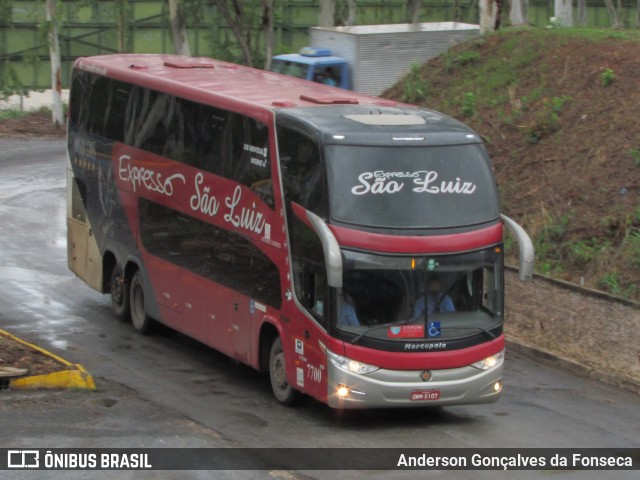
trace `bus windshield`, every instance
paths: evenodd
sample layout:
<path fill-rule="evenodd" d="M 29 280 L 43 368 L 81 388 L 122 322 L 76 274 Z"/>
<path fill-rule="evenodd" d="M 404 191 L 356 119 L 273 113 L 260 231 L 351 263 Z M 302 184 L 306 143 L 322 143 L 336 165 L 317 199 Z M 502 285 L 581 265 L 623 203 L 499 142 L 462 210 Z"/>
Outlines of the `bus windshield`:
<path fill-rule="evenodd" d="M 487 155 L 483 147 L 478 144 L 431 146 L 366 146 L 328 145 L 325 152 L 328 172 L 329 197 L 332 220 L 353 225 L 382 228 L 407 228 L 420 229 L 461 227 L 493 221 L 500 217 L 495 184 Z"/>
<path fill-rule="evenodd" d="M 453 255 L 410 257 L 375 255 L 343 250 L 344 262 L 343 287 L 335 290 L 336 317 L 335 322 L 338 329 L 356 335 L 356 340 L 362 337 L 393 340 L 419 339 L 450 340 L 468 337 L 483 333 L 492 337 L 500 334 L 503 319 L 502 292 L 503 287 L 502 256 L 494 247 L 483 251 Z"/>

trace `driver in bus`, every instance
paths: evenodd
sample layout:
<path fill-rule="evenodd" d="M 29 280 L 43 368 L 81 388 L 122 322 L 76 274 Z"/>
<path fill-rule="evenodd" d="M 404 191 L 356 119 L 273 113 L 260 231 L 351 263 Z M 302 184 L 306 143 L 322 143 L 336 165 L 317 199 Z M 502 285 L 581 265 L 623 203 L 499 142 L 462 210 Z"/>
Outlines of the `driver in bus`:
<path fill-rule="evenodd" d="M 435 312 L 446 313 L 455 312 L 455 306 L 450 296 L 442 293 L 441 289 L 441 285 L 438 277 L 434 276 L 428 281 L 427 288 L 427 314 L 431 314 Z M 421 296 L 416 302 L 414 309 L 414 319 L 417 319 L 424 315 L 425 307 L 425 296 Z"/>
<path fill-rule="evenodd" d="M 359 326 L 360 323 L 357 317 L 355 306 L 355 302 L 352 296 L 344 290 L 340 304 L 338 320 L 338 324 L 344 326 Z"/>

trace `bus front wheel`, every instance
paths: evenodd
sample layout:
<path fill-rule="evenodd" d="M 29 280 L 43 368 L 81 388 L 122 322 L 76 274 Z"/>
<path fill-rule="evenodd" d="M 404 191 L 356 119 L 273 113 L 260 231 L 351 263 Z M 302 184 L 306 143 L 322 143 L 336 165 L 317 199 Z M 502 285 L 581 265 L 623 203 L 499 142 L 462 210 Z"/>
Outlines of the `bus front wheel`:
<path fill-rule="evenodd" d="M 130 319 L 129 285 L 128 285 L 122 268 L 116 264 L 113 267 L 110 278 L 110 291 L 112 308 L 117 319 L 122 322 L 128 322 Z"/>
<path fill-rule="evenodd" d="M 132 277 L 130 285 L 130 308 L 131 320 L 134 328 L 138 333 L 145 334 L 149 333 L 153 324 L 153 320 L 146 314 L 145 298 L 144 283 L 142 275 L 138 270 Z"/>
<path fill-rule="evenodd" d="M 280 337 L 276 337 L 271 347 L 269 365 L 269 371 L 272 389 L 275 396 L 278 402 L 284 405 L 289 406 L 293 405 L 299 396 L 299 392 L 294 389 L 288 382 L 286 376 L 286 368 L 285 357 Z"/>

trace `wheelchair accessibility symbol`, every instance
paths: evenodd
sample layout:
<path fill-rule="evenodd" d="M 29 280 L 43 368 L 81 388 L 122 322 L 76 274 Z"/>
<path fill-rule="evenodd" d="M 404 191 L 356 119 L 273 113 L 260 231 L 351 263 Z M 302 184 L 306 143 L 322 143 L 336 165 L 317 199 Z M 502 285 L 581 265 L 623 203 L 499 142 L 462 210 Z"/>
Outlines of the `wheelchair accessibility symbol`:
<path fill-rule="evenodd" d="M 441 334 L 441 329 L 440 322 L 429 322 L 428 327 L 428 336 L 431 337 L 439 337 Z"/>

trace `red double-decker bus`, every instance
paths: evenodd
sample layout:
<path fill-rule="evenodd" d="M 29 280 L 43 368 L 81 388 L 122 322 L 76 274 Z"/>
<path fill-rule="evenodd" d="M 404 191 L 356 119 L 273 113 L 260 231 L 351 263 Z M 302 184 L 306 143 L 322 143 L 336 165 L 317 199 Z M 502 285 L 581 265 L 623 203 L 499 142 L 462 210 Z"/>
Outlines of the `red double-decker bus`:
<path fill-rule="evenodd" d="M 145 334 L 157 321 L 186 334 L 260 371 L 268 371 L 276 400 L 290 405 L 301 392 L 337 408 L 449 405 L 494 402 L 501 395 L 504 349 L 503 225 L 511 228 L 520 242 L 522 279 L 531 276 L 533 252 L 529 238 L 513 221 L 501 215 L 490 161 L 479 136 L 460 122 L 436 112 L 211 59 L 161 55 L 108 55 L 77 59 L 73 69 L 68 130 L 68 256 L 70 269 L 97 291 L 110 295 L 115 315 Z"/>

